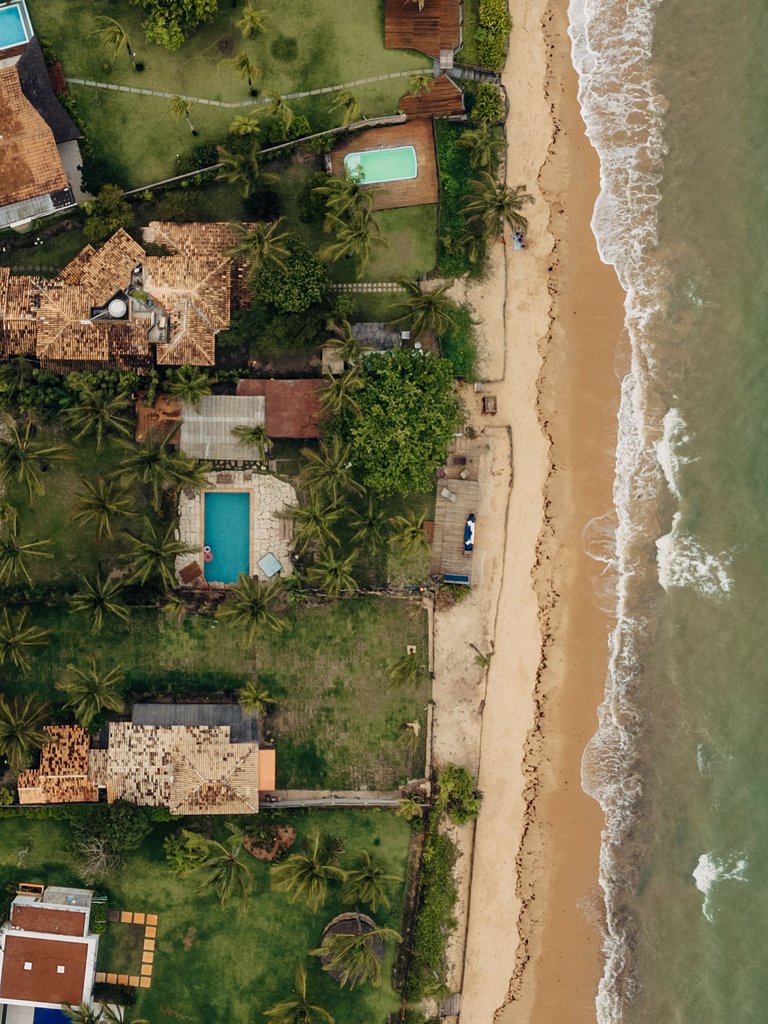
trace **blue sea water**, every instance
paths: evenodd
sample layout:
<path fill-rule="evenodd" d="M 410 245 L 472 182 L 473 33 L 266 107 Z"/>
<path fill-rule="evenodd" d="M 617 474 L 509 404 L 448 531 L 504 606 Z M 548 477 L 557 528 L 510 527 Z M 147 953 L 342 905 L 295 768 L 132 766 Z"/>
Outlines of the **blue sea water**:
<path fill-rule="evenodd" d="M 571 0 L 569 15 L 582 109 L 590 139 L 600 154 L 602 183 L 592 223 L 601 256 L 615 267 L 626 294 L 626 320 L 631 349 L 619 416 L 611 551 L 616 590 L 616 619 L 600 727 L 584 756 L 583 783 L 607 814 L 600 868 L 606 907 L 605 968 L 596 1007 L 599 1024 L 756 1024 L 768 1019 L 765 922 L 768 918 L 768 666 L 764 638 L 768 587 L 768 4 L 757 0 Z"/>
<path fill-rule="evenodd" d="M 206 492 L 204 496 L 204 543 L 210 550 L 211 560 L 204 563 L 204 572 L 206 580 L 227 583 L 236 582 L 240 573 L 248 574 L 250 570 L 250 494 L 246 492 L 221 492 Z"/>

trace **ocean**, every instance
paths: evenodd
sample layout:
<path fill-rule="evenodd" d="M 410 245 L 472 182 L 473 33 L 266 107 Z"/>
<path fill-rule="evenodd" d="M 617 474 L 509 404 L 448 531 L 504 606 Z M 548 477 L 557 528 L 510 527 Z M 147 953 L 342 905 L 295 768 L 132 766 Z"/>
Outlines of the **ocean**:
<path fill-rule="evenodd" d="M 626 294 L 627 341 L 617 342 L 621 382 L 613 510 L 585 530 L 588 551 L 605 562 L 604 578 L 616 619 L 610 642 L 608 679 L 597 731 L 583 758 L 583 784 L 605 811 L 600 878 L 606 905 L 605 964 L 596 1005 L 599 1024 L 761 1024 L 768 1019 L 768 667 L 763 632 L 768 606 L 768 3 L 756 0 L 571 0 L 568 16 L 587 133 L 601 160 L 601 191 L 592 220 L 601 258 L 614 266 Z"/>

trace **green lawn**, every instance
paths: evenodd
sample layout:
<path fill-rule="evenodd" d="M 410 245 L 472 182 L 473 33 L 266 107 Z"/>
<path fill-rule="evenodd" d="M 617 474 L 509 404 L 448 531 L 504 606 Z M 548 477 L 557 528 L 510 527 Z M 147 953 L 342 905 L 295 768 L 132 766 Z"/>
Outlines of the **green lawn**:
<path fill-rule="evenodd" d="M 268 32 L 244 41 L 235 26 L 244 4 L 222 1 L 217 19 L 193 33 L 175 53 L 145 42 L 140 11 L 125 0 L 30 0 L 29 11 L 37 34 L 51 43 L 68 76 L 228 102 L 249 100 L 248 87 L 223 60 L 222 53 L 245 52 L 262 73 L 258 83 L 259 91 L 285 94 L 324 87 L 392 72 L 413 70 L 427 66 L 428 60 L 416 53 L 383 49 L 383 0 L 361 4 L 355 7 L 354 30 L 350 30 L 348 5 L 342 0 L 316 0 L 311 4 L 285 4 L 277 0 L 260 0 L 260 7 L 272 13 Z M 168 100 L 72 86 L 71 91 L 93 145 L 122 175 L 119 184 L 136 187 L 172 175 L 176 155 L 189 147 L 192 141 L 187 125 L 172 118 Z M 109 55 L 94 36 L 99 16 L 111 16 L 125 27 L 144 71 L 136 72 L 123 50 L 110 68 Z M 406 79 L 381 82 L 354 89 L 366 116 L 393 112 L 407 87 Z M 194 104 L 191 117 L 201 135 L 195 142 L 221 141 L 236 111 Z M 297 106 L 319 128 L 335 123 L 328 114 L 329 96 Z"/>
<path fill-rule="evenodd" d="M 174 876 L 166 865 L 161 841 L 177 824 L 156 824 L 140 851 L 127 857 L 123 869 L 100 886 L 109 896 L 109 907 L 159 914 L 153 981 L 149 989 L 137 991 L 136 1015 L 158 1022 L 169 1018 L 191 1024 L 255 1024 L 266 1008 L 290 994 L 296 966 L 306 965 L 312 998 L 334 1015 L 338 1023 L 358 1021 L 385 1024 L 388 1014 L 395 1011 L 400 1003 L 390 984 L 393 949 L 388 950 L 381 987 L 343 990 L 305 953 L 320 942 L 323 927 L 334 915 L 349 908 L 342 904 L 339 890 L 334 886 L 326 905 L 313 914 L 304 904 L 291 904 L 286 896 L 269 891 L 269 867 L 253 859 L 254 892 L 246 912 L 232 904 L 224 910 L 211 894 L 196 895 L 193 879 Z M 71 835 L 66 823 L 18 815 L 2 819 L 0 847 L 0 892 L 19 881 L 43 881 L 49 884 L 82 885 L 70 847 Z M 410 829 L 387 811 L 332 811 L 324 812 L 285 812 L 279 817 L 295 826 L 302 837 L 313 827 L 344 837 L 346 848 L 341 864 L 351 864 L 362 849 L 368 850 L 385 864 L 387 872 L 405 878 Z M 99 969 L 124 967 L 122 939 L 109 935 L 110 924 L 99 959 Z M 403 883 L 392 883 L 390 912 L 379 909 L 377 921 L 401 930 Z M 216 818 L 215 831 L 224 833 L 224 822 Z"/>

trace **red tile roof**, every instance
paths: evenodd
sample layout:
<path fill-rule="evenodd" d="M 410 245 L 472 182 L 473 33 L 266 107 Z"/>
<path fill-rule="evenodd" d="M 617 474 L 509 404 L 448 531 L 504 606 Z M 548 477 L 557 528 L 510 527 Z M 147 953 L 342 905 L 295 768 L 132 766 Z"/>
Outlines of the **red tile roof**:
<path fill-rule="evenodd" d="M 265 399 L 265 427 L 269 438 L 306 439 L 320 438 L 322 431 L 321 424 L 325 418 L 318 392 L 327 386 L 324 381 L 315 379 L 287 380 L 243 379 L 238 382 L 237 395 L 263 395 Z"/>
<path fill-rule="evenodd" d="M 32 938 L 28 936 L 8 933 L 4 936 L 4 950 L 0 983 L 0 1000 L 20 1000 L 37 1003 L 78 1004 L 83 1000 L 87 965 L 88 944 L 84 941 L 67 941 L 55 938 Z M 24 969 L 27 963 L 31 964 L 30 969 Z"/>
<path fill-rule="evenodd" d="M 42 932 L 53 935 L 84 936 L 86 927 L 87 915 L 84 910 L 66 908 L 58 909 L 20 904 L 13 904 L 11 910 L 11 922 L 14 927 L 33 932 Z"/>

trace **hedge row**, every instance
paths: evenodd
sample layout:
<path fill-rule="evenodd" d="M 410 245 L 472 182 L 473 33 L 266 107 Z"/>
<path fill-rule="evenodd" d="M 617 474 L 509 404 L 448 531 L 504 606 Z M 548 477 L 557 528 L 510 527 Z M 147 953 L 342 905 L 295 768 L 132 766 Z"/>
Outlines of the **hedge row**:
<path fill-rule="evenodd" d="M 511 29 L 511 20 L 507 8 L 506 0 L 480 0 L 479 15 L 479 27 L 477 31 L 477 38 L 478 58 L 481 67 L 498 71 L 502 69 L 506 60 L 508 40 Z"/>

